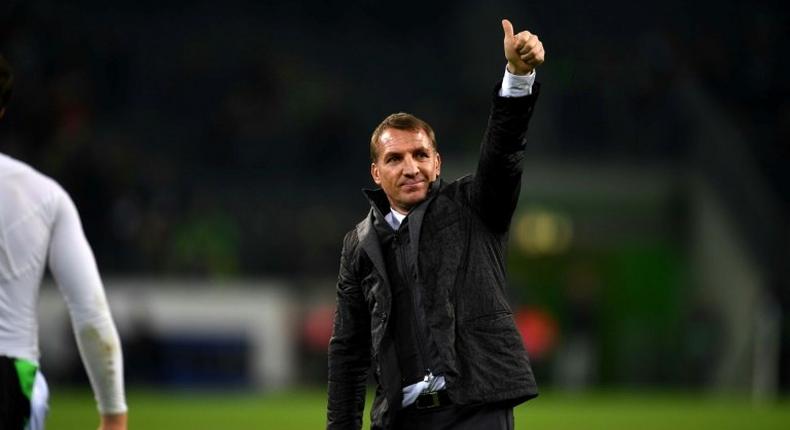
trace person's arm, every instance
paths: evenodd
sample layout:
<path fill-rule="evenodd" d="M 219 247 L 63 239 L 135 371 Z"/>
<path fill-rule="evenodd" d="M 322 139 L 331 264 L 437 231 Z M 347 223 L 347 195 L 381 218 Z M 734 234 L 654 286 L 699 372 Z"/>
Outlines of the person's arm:
<path fill-rule="evenodd" d="M 112 414 L 102 414 L 101 417 L 100 425 L 98 430 L 127 430 L 127 414 L 125 411 L 124 413 Z"/>
<path fill-rule="evenodd" d="M 63 191 L 61 196 L 56 202 L 55 215 L 49 251 L 49 267 L 67 304 L 80 353 L 96 399 L 101 417 L 100 430 L 125 430 L 127 406 L 125 400 L 121 343 L 112 319 L 93 253 L 84 235 L 77 210 L 69 196 Z"/>
<path fill-rule="evenodd" d="M 477 168 L 471 191 L 471 203 L 481 218 L 489 228 L 498 233 L 507 231 L 519 196 L 527 129 L 540 88 L 539 84 L 534 83 L 535 67 L 543 62 L 545 54 L 542 44 L 536 36 L 526 31 L 514 35 L 511 23 L 503 19 L 504 41 L 504 53 L 508 62 L 503 84 L 495 93 L 486 131 L 484 136 Z"/>
<path fill-rule="evenodd" d="M 370 365 L 370 317 L 356 272 L 352 267 L 353 263 L 351 254 L 358 244 L 354 232 L 346 236 L 341 257 L 337 286 L 337 306 L 335 315 L 333 333 L 328 350 L 328 389 L 327 430 L 347 429 L 358 430 L 362 425 L 362 415 L 364 410 L 366 382 Z"/>

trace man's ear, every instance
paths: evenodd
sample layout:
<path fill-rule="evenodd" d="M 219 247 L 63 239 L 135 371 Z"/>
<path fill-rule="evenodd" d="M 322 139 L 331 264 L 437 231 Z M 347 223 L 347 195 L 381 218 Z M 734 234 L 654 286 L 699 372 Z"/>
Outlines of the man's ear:
<path fill-rule="evenodd" d="M 437 152 L 436 151 L 435 164 L 435 170 L 437 178 L 439 175 L 440 177 L 441 165 L 441 158 L 439 153 Z"/>
<path fill-rule="evenodd" d="M 377 163 L 371 163 L 370 171 L 373 181 L 378 185 L 380 185 L 381 181 L 380 177 L 380 173 L 376 164 Z"/>

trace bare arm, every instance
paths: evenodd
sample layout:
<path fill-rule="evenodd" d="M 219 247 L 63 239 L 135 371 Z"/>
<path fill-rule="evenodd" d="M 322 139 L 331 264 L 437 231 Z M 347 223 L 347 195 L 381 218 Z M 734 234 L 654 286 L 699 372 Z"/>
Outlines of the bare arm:
<path fill-rule="evenodd" d="M 100 277 L 92 251 L 84 235 L 76 207 L 64 191 L 62 197 L 58 199 L 49 252 L 49 266 L 65 300 L 69 310 L 79 350 L 95 396 L 102 419 L 101 429 L 124 430 L 126 426 L 126 407 L 123 380 L 123 366 L 120 340 L 111 316 Z"/>
<path fill-rule="evenodd" d="M 98 430 L 127 430 L 127 413 L 122 413 L 120 414 L 105 414 L 101 415 L 101 422 Z"/>

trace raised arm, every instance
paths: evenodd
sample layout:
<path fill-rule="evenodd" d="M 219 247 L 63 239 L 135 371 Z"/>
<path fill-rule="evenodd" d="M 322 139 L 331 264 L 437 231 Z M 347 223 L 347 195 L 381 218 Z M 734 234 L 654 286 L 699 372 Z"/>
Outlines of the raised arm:
<path fill-rule="evenodd" d="M 125 430 L 127 406 L 125 400 L 121 343 L 112 319 L 93 253 L 84 235 L 77 210 L 69 196 L 64 192 L 58 200 L 49 251 L 49 266 L 68 307 L 79 350 L 93 390 L 101 417 L 100 430 Z"/>
<path fill-rule="evenodd" d="M 537 36 L 525 30 L 515 35 L 511 23 L 507 20 L 502 20 L 504 35 L 504 55 L 508 62 L 502 87 L 494 94 L 488 124 L 481 147 L 480 156 L 471 191 L 471 202 L 485 224 L 493 231 L 500 233 L 507 231 L 518 199 L 528 124 L 539 92 L 539 84 L 533 84 L 535 67 L 543 63 L 545 55 L 542 43 Z"/>

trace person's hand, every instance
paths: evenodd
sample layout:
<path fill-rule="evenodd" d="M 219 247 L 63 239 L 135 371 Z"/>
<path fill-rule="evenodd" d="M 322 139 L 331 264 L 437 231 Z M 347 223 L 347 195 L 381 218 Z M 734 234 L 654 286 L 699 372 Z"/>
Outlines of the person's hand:
<path fill-rule="evenodd" d="M 502 23 L 504 34 L 504 50 L 505 56 L 508 62 L 507 68 L 510 73 L 518 75 L 526 75 L 530 73 L 538 66 L 544 62 L 545 52 L 542 43 L 537 36 L 527 31 L 523 31 L 516 34 L 510 21 L 503 18 Z"/>
<path fill-rule="evenodd" d="M 100 426 L 98 430 L 127 430 L 127 416 L 126 412 L 121 414 L 107 414 L 101 415 L 101 421 Z"/>

